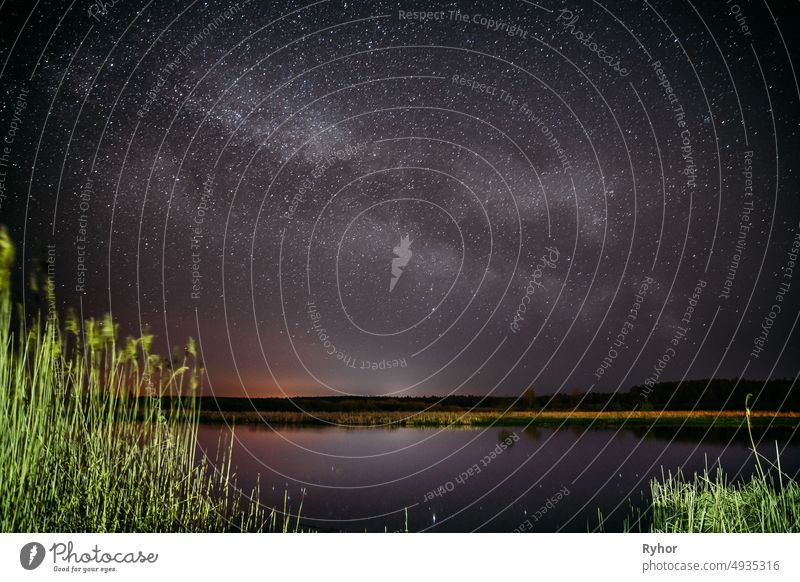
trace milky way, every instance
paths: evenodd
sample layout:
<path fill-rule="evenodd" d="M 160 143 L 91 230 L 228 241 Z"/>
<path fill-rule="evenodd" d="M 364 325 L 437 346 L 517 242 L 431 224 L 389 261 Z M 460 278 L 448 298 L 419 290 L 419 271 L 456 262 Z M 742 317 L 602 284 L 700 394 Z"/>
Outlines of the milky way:
<path fill-rule="evenodd" d="M 538 393 L 621 390 L 658 381 L 716 377 L 797 377 L 799 276 L 794 270 L 800 239 L 798 192 L 798 54 L 790 32 L 799 15 L 797 3 L 559 2 L 212 2 L 162 3 L 121 0 L 114 2 L 45 3 L 7 2 L 0 7 L 2 30 L 2 218 L 20 248 L 16 285 L 20 294 L 33 268 L 49 258 L 60 310 L 78 305 L 86 318 L 111 312 L 125 334 L 151 330 L 163 352 L 193 336 L 199 339 L 208 373 L 207 393 L 249 396 L 315 394 L 518 394 L 533 385 Z M 30 294 L 24 304 L 29 314 L 39 307 Z"/>

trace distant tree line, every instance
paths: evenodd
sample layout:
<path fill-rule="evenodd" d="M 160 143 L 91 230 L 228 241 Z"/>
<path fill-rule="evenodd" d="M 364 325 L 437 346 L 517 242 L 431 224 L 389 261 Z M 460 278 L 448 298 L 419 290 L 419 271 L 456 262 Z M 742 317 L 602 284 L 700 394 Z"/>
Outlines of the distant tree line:
<path fill-rule="evenodd" d="M 795 411 L 800 410 L 800 385 L 793 386 L 794 381 L 790 379 L 775 379 L 770 381 L 741 379 L 714 379 L 712 380 L 693 380 L 681 382 L 666 382 L 657 384 L 650 393 L 644 386 L 633 387 L 629 393 L 629 397 L 645 399 L 656 409 L 689 409 L 695 407 L 700 409 L 743 410 L 748 393 L 754 394 L 750 404 L 753 409 Z"/>
<path fill-rule="evenodd" d="M 323 412 L 456 411 L 471 409 L 484 411 L 523 410 L 601 410 L 631 410 L 635 408 L 649 410 L 743 410 L 748 392 L 752 394 L 751 408 L 758 410 L 800 411 L 800 389 L 789 379 L 777 379 L 768 381 L 743 379 L 714 379 L 677 382 L 662 382 L 651 387 L 635 386 L 628 391 L 615 393 L 571 391 L 572 393 L 538 394 L 531 388 L 525 390 L 519 398 L 491 396 L 464 395 L 411 397 L 343 396 L 337 397 L 259 398 L 254 399 L 227 397 L 201 397 L 201 407 L 206 410 L 218 410 L 236 412 L 262 411 L 279 412 L 296 412 L 301 410 Z"/>

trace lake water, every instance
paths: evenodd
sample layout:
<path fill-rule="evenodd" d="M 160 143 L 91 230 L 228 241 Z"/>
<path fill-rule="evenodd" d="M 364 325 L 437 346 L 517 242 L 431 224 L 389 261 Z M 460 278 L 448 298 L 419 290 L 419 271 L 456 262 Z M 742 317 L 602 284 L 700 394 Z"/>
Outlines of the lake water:
<path fill-rule="evenodd" d="M 262 503 L 282 508 L 285 491 L 294 512 L 302 499 L 301 527 L 330 531 L 396 531 L 404 527 L 406 509 L 411 531 L 468 531 L 507 532 L 520 528 L 541 532 L 569 531 L 582 533 L 598 527 L 598 508 L 605 517 L 604 531 L 621 531 L 625 518 L 645 512 L 649 504 L 648 480 L 664 472 L 681 470 L 687 475 L 719 461 L 730 478 L 751 474 L 754 465 L 747 433 L 734 429 L 676 428 L 642 429 L 528 428 L 519 427 L 459 429 L 425 428 L 370 428 L 237 426 L 232 457 L 241 489 L 250 491 L 260 473 Z M 778 428 L 767 431 L 757 428 L 755 437 L 762 439 L 758 449 L 774 461 L 776 440 L 782 449 L 781 460 L 783 471 L 796 478 L 800 472 L 800 439 L 793 429 Z M 219 442 L 230 438 L 230 429 L 220 425 L 202 425 L 199 437 L 201 447 L 213 458 Z"/>

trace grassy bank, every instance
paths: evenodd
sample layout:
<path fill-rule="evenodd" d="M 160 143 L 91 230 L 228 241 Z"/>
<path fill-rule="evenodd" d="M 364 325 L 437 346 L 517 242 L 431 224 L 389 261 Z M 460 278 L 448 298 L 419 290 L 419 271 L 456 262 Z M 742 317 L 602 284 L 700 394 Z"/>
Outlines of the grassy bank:
<path fill-rule="evenodd" d="M 151 351 L 152 335 L 120 342 L 112 319 L 79 321 L 70 316 L 61 328 L 56 317 L 29 320 L 23 333 L 20 319 L 13 317 L 9 283 L 14 250 L 4 229 L 0 231 L 0 493 L 0 529 L 4 532 L 155 532 L 252 530 L 257 531 L 284 531 L 298 527 L 279 512 L 241 501 L 228 454 L 212 465 L 195 457 L 195 440 L 199 417 L 191 397 L 201 375 L 192 341 L 187 345 L 181 362 L 167 362 Z M 160 396 L 169 390 L 189 396 L 165 408 Z M 52 287 L 41 288 L 52 295 Z M 258 491 L 247 492 L 257 499 Z"/>
<path fill-rule="evenodd" d="M 680 475 L 668 475 L 660 481 L 656 480 L 651 483 L 653 522 L 651 531 L 665 533 L 724 533 L 728 532 L 747 533 L 767 532 L 772 533 L 800 532 L 800 485 L 781 471 L 780 456 L 776 443 L 775 463 L 758 452 L 752 433 L 753 412 L 747 406 L 744 417 L 756 463 L 755 472 L 750 479 L 733 484 L 729 483 L 725 474 L 719 466 L 712 476 L 708 470 L 688 481 Z"/>
<path fill-rule="evenodd" d="M 747 406 L 742 417 L 755 459 L 755 467 L 752 475 L 732 482 L 719 464 L 686 478 L 680 471 L 676 474 L 662 472 L 661 478 L 649 481 L 652 503 L 647 513 L 626 520 L 625 531 L 663 533 L 800 533 L 800 484 L 782 471 L 777 443 L 774 461 L 758 451 L 753 437 L 754 413 Z M 598 511 L 601 531 L 603 528 L 603 515 Z"/>
<path fill-rule="evenodd" d="M 335 425 L 351 427 L 371 427 L 380 426 L 403 427 L 437 427 L 524 426 L 530 424 L 537 426 L 558 426 L 562 425 L 603 427 L 634 426 L 663 426 L 740 427 L 744 422 L 745 411 L 609 411 L 605 412 L 585 411 L 498 412 L 494 411 L 432 412 L 411 413 L 403 411 L 331 412 L 325 411 L 307 413 L 275 411 L 226 411 L 200 410 L 199 417 L 201 422 L 216 423 L 294 425 Z M 800 413 L 794 412 L 779 413 L 764 411 L 752 413 L 752 422 L 759 426 L 769 425 L 794 427 L 800 423 Z"/>
<path fill-rule="evenodd" d="M 718 468 L 714 473 L 707 471 L 688 480 L 679 475 L 667 475 L 661 480 L 652 481 L 651 488 L 653 498 L 651 531 L 662 533 L 693 533 L 758 532 L 775 533 L 800 532 L 800 484 L 782 475 L 757 472 L 751 479 L 735 484 L 729 483 L 723 470 Z"/>

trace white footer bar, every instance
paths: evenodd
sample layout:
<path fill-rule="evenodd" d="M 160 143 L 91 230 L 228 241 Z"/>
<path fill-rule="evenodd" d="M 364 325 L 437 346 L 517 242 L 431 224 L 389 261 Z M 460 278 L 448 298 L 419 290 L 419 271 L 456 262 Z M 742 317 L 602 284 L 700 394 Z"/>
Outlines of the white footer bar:
<path fill-rule="evenodd" d="M 800 534 L 548 534 L 93 534 L 0 534 L 0 580 L 93 580 L 126 581 L 159 580 L 192 581 L 250 579 L 275 580 L 366 581 L 453 580 L 457 581 L 536 580 L 571 579 L 627 581 L 632 580 L 800 580 Z"/>

